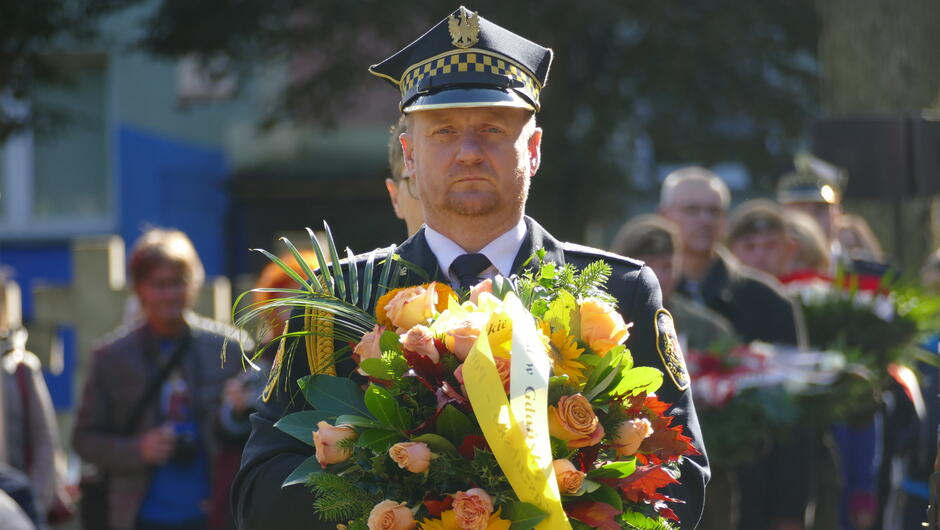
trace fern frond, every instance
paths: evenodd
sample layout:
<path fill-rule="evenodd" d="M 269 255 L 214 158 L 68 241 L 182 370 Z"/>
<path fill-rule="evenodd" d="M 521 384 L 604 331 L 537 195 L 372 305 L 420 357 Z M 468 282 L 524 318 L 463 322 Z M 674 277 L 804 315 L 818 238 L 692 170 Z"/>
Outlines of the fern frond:
<path fill-rule="evenodd" d="M 325 519 L 333 521 L 345 521 L 358 518 L 369 513 L 374 505 L 380 500 L 359 487 L 351 480 L 345 477 L 331 473 L 317 473 L 310 475 L 308 485 L 317 497 L 314 503 L 314 510 Z"/>

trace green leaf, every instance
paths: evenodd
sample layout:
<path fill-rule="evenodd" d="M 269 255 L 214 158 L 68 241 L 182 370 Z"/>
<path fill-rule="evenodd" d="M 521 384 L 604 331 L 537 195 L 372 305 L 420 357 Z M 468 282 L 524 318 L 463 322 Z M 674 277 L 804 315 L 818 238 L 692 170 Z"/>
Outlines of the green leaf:
<path fill-rule="evenodd" d="M 532 529 L 549 515 L 536 506 L 527 502 L 516 501 L 503 506 L 500 518 L 510 520 L 512 523 L 509 530 L 525 530 Z"/>
<path fill-rule="evenodd" d="M 438 433 L 446 438 L 456 445 L 460 445 L 466 437 L 474 433 L 474 425 L 468 417 L 452 405 L 446 405 L 439 416 L 436 423 Z"/>
<path fill-rule="evenodd" d="M 607 504 L 611 506 L 619 511 L 623 511 L 623 501 L 619 492 L 612 487 L 603 484 L 599 484 L 599 487 L 589 492 L 585 493 L 585 497 L 595 501 Z"/>
<path fill-rule="evenodd" d="M 613 462 L 605 465 L 588 473 L 588 477 L 592 479 L 603 478 L 624 478 L 633 474 L 636 468 L 636 462 L 634 457 L 628 460 Z"/>
<path fill-rule="evenodd" d="M 346 293 L 345 282 L 341 263 L 329 225 L 323 220 L 323 224 L 327 238 L 328 247 L 330 252 L 331 262 L 334 267 L 334 273 L 336 281 L 336 289 L 337 297 L 342 300 L 346 300 Z"/>
<path fill-rule="evenodd" d="M 390 351 L 402 354 L 403 352 L 399 336 L 394 331 L 385 331 L 380 338 L 380 348 L 382 352 L 386 352 Z"/>
<path fill-rule="evenodd" d="M 614 389 L 612 393 L 619 395 L 634 396 L 644 392 L 650 393 L 654 392 L 662 385 L 663 379 L 663 373 L 655 368 L 642 366 L 623 371 L 621 380 Z"/>
<path fill-rule="evenodd" d="M 350 276 L 350 288 L 351 292 L 350 297 L 350 303 L 354 305 L 358 305 L 359 299 L 359 294 L 358 273 L 358 269 L 354 262 L 354 254 L 348 247 L 345 249 L 347 256 L 347 265 Z"/>
<path fill-rule="evenodd" d="M 364 401 L 366 406 L 380 424 L 402 431 L 408 428 L 406 424 L 406 419 L 400 405 L 390 393 L 385 389 L 374 384 L 368 387 L 365 393 Z"/>
<path fill-rule="evenodd" d="M 337 425 L 344 424 L 365 428 L 382 428 L 374 419 L 352 414 L 346 414 L 344 415 L 340 415 L 336 417 L 335 421 Z"/>
<path fill-rule="evenodd" d="M 336 415 L 322 411 L 302 411 L 287 415 L 283 417 L 275 423 L 274 427 L 307 444 L 313 446 L 312 433 L 317 430 L 317 422 L 329 420 Z"/>
<path fill-rule="evenodd" d="M 394 431 L 382 429 L 369 429 L 362 432 L 356 444 L 378 453 L 383 453 L 387 451 L 391 445 L 405 439 L 402 435 Z"/>
<path fill-rule="evenodd" d="M 432 433 L 428 433 L 411 439 L 412 442 L 423 442 L 434 452 L 438 454 L 449 453 L 456 453 L 457 450 L 454 444 L 442 436 Z"/>
<path fill-rule="evenodd" d="M 566 291 L 560 290 L 557 297 L 550 303 L 549 308 L 542 317 L 546 321 L 551 325 L 553 330 L 563 330 L 568 335 L 579 336 L 580 332 L 580 322 L 577 303 L 574 297 Z"/>
<path fill-rule="evenodd" d="M 368 256 L 364 267 L 363 278 L 363 296 L 362 307 L 367 309 L 370 308 L 372 289 L 372 282 L 374 273 L 375 259 L 375 252 L 373 251 L 368 253 Z"/>
<path fill-rule="evenodd" d="M 370 376 L 377 379 L 388 380 L 392 380 L 394 375 L 389 362 L 384 359 L 372 358 L 361 360 L 359 367 Z"/>
<path fill-rule="evenodd" d="M 305 227 L 311 242 L 311 245 L 318 259 L 320 275 L 323 277 L 323 289 L 330 295 L 334 295 L 334 283 L 328 262 L 326 260 L 317 238 L 313 230 L 308 227 Z"/>
<path fill-rule="evenodd" d="M 318 410 L 331 413 L 335 415 L 352 414 L 370 417 L 370 413 L 364 402 L 362 390 L 356 383 L 348 379 L 327 375 L 320 374 L 303 377 L 298 381 L 298 385 L 303 392 L 307 401 Z"/>
<path fill-rule="evenodd" d="M 382 262 L 382 269 L 377 289 L 375 295 L 377 301 L 387 292 L 389 284 L 389 280 L 394 261 L 396 247 L 392 246 L 389 251 L 388 257 L 385 258 Z"/>
<path fill-rule="evenodd" d="M 320 473 L 323 471 L 315 456 L 311 456 L 304 460 L 285 480 L 281 486 L 284 487 L 300 484 L 305 484 L 308 478 L 311 474 Z"/>
<path fill-rule="evenodd" d="M 297 273 L 293 269 L 293 268 L 287 265 L 278 257 L 263 249 L 251 249 L 263 254 L 276 264 L 292 279 L 300 286 L 307 287 L 313 292 L 313 288 Z"/>

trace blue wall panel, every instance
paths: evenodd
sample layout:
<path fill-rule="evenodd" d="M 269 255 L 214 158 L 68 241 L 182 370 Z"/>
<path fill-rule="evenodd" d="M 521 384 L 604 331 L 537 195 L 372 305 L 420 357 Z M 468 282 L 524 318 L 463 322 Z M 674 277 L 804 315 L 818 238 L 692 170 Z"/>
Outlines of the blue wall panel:
<path fill-rule="evenodd" d="M 18 282 L 22 290 L 23 302 L 23 318 L 27 323 L 33 316 L 32 289 L 36 282 L 61 285 L 70 283 L 72 278 L 72 267 L 69 242 L 55 242 L 57 243 L 27 244 L 19 244 L 3 243 L 0 247 L 0 265 L 13 268 L 13 279 Z"/>
<path fill-rule="evenodd" d="M 224 273 L 224 223 L 228 202 L 222 183 L 229 171 L 223 149 L 198 145 L 166 137 L 131 126 L 123 125 L 118 128 L 118 154 L 120 234 L 125 240 L 128 250 L 147 225 L 177 228 L 187 233 L 192 240 L 205 266 L 207 275 L 216 275 Z"/>

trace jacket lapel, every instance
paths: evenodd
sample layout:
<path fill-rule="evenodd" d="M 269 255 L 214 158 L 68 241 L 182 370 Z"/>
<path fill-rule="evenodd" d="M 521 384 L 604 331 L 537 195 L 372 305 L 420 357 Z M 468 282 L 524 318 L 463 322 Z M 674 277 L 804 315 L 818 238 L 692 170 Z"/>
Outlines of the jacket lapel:
<path fill-rule="evenodd" d="M 545 261 L 554 263 L 560 266 L 565 264 L 564 253 L 562 243 L 557 240 L 546 230 L 530 217 L 526 216 L 524 220 L 527 227 L 526 235 L 514 261 L 512 269 L 514 274 L 520 274 L 526 268 L 531 267 L 532 263 L 531 259 L 535 252 L 540 248 L 545 250 Z"/>
<path fill-rule="evenodd" d="M 401 259 L 409 263 L 403 265 L 399 272 L 402 276 L 398 285 L 415 285 L 429 281 L 439 281 L 443 278 L 437 259 L 432 252 L 426 240 L 424 226 L 398 247 L 395 251 Z M 417 267 L 427 274 L 428 280 L 421 273 L 414 271 L 410 264 Z"/>

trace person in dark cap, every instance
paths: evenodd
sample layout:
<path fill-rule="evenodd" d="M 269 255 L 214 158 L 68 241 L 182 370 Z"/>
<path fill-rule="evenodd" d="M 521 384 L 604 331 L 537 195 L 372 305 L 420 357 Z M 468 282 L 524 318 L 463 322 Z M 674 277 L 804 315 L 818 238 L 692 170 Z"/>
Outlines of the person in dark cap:
<path fill-rule="evenodd" d="M 695 528 L 700 517 L 709 470 L 682 352 L 659 339 L 675 335 L 671 315 L 662 308 L 660 288 L 652 271 L 641 263 L 611 253 L 559 241 L 524 213 L 530 180 L 539 168 L 542 131 L 535 122 L 553 53 L 548 50 L 461 7 L 392 57 L 370 68 L 372 73 L 390 82 L 401 94 L 400 109 L 407 119 L 407 133 L 400 135 L 406 171 L 410 171 L 424 210 L 425 226 L 394 250 L 403 260 L 422 268 L 432 277 L 462 288 L 498 274 L 505 276 L 520 273 L 535 251 L 544 248 L 546 261 L 582 266 L 604 259 L 614 269 L 608 287 L 626 321 L 634 322 L 629 345 L 639 365 L 657 366 L 667 375 L 658 397 L 673 405 L 669 413 L 685 430 L 701 454 L 685 460 L 681 468 L 681 485 L 670 486 L 665 494 L 685 501 L 672 506 L 683 522 L 681 528 Z M 280 488 L 286 476 L 313 453 L 313 449 L 273 427 L 278 418 L 304 408 L 295 380 L 312 371 L 303 340 L 297 340 L 293 357 L 270 382 L 276 389 L 252 417 L 253 429 L 232 494 L 236 518 L 241 529 L 298 528 L 336 528 L 336 522 L 315 521 L 311 493 L 304 487 Z M 400 285 L 417 285 L 424 280 L 409 267 L 402 269 Z M 338 375 L 349 375 L 352 363 L 342 362 L 335 366 Z M 360 267 L 366 257 L 357 257 L 345 265 Z"/>
<path fill-rule="evenodd" d="M 786 271 L 789 255 L 793 252 L 795 243 L 788 237 L 782 211 L 778 205 L 765 199 L 755 199 L 741 204 L 730 213 L 728 225 L 727 247 L 742 264 L 764 272 L 776 278 L 781 277 Z"/>

